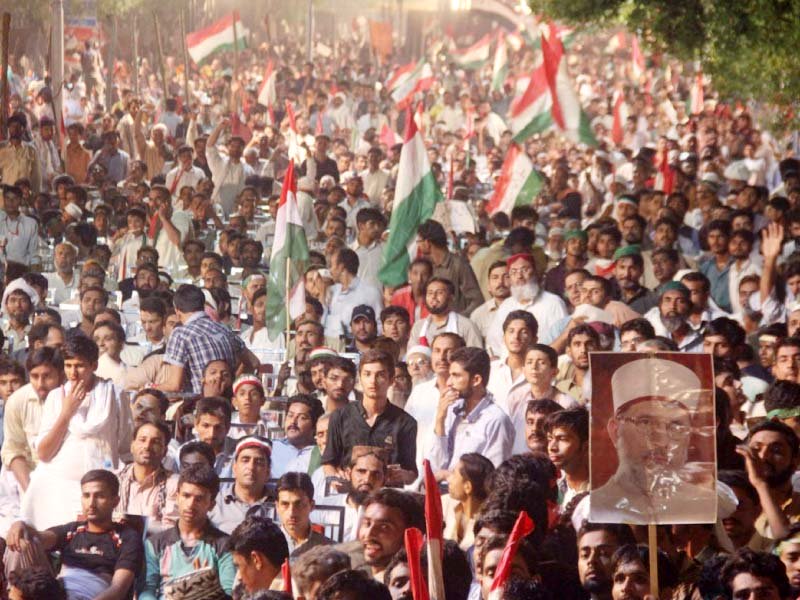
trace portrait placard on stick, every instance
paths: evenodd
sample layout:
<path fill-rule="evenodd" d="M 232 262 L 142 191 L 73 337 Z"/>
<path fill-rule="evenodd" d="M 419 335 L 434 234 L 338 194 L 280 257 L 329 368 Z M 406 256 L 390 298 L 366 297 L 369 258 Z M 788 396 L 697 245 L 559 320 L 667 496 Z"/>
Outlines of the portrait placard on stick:
<path fill-rule="evenodd" d="M 590 448 L 590 521 L 599 523 L 660 524 L 710 523 L 716 522 L 717 508 L 716 481 L 716 437 L 712 357 L 708 354 L 670 353 L 591 353 L 590 358 L 592 392 Z"/>

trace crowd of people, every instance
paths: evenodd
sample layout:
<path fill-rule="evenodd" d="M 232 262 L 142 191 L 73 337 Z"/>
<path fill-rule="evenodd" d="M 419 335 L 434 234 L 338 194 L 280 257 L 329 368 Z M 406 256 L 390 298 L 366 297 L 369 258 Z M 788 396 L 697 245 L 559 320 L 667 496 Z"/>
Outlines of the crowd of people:
<path fill-rule="evenodd" d="M 500 87 L 492 84 L 492 64 L 466 71 L 450 59 L 454 41 L 432 33 L 427 45 L 433 80 L 411 106 L 398 107 L 386 87 L 396 63 L 377 64 L 349 39 L 308 63 L 292 38 L 269 42 L 192 67 L 188 82 L 168 56 L 166 89 L 149 61 L 113 65 L 113 104 L 105 105 L 102 59 L 90 42 L 61 91 L 13 58 L 7 139 L 0 144 L 2 295 L 0 530 L 5 545 L 1 596 L 19 600 L 161 598 L 319 599 L 410 598 L 417 551 L 404 545 L 409 528 L 444 538 L 441 573 L 446 600 L 545 599 L 642 600 L 651 596 L 651 566 L 657 564 L 660 599 L 800 598 L 800 257 L 800 167 L 793 138 L 776 137 L 758 127 L 761 104 L 727 104 L 685 64 L 655 55 L 642 75 L 631 70 L 630 49 L 596 33 L 578 37 L 567 49 L 569 69 L 599 145 L 588 147 L 549 131 L 520 142 L 544 182 L 538 193 L 518 198 L 509 213 L 488 210 L 512 139 L 510 106 L 523 91 L 541 52 L 518 35 L 509 46 L 511 69 Z M 717 522 L 658 526 L 657 560 L 651 560 L 646 526 L 589 521 L 591 354 L 618 352 L 708 352 L 714 361 Z M 398 178 L 405 113 L 411 109 L 424 138 L 431 168 L 446 198 L 419 228 L 405 286 L 384 285 L 381 268 Z M 291 161 L 298 174 L 296 198 L 310 252 L 304 269 L 305 311 L 285 333 L 267 325 L 267 278 L 284 176 Z M 612 437 L 621 460 L 637 451 L 631 441 L 645 431 L 659 444 L 661 425 L 624 416 Z M 509 573 L 500 563 L 521 512 L 535 528 L 516 544 Z M 443 531 L 427 531 L 423 502 L 433 494 L 442 497 Z M 275 65 L 275 104 L 258 104 L 266 64 Z M 667 423 L 665 439 L 686 433 L 691 425 Z M 428 467 L 439 488 L 423 483 Z M 698 90 L 706 102 L 691 109 Z"/>

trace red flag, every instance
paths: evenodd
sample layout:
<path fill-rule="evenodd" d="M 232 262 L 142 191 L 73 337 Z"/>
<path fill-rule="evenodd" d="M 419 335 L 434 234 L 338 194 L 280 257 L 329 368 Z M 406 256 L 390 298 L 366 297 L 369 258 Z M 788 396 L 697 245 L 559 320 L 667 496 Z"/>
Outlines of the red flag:
<path fill-rule="evenodd" d="M 428 581 L 430 592 L 430 600 L 445 600 L 445 593 L 443 581 L 442 561 L 444 549 L 443 528 L 443 514 L 440 490 L 429 461 L 427 459 L 423 461 L 425 494 L 425 514 L 427 534 L 428 576 Z"/>
<path fill-rule="evenodd" d="M 412 596 L 414 600 L 430 600 L 426 583 L 421 570 L 421 550 L 423 543 L 423 536 L 421 531 L 416 528 L 410 528 L 405 530 L 404 541 L 407 554 Z"/>
<path fill-rule="evenodd" d="M 384 123 L 379 136 L 380 141 L 388 147 L 386 148 L 390 148 L 398 143 L 398 137 L 396 133 L 391 129 L 387 123 Z"/>
<path fill-rule="evenodd" d="M 283 591 L 293 596 L 292 584 L 290 567 L 288 557 L 284 562 L 281 567 L 281 573 L 283 581 Z"/>
<path fill-rule="evenodd" d="M 622 109 L 624 101 L 624 95 L 618 91 L 616 93 L 616 97 L 613 108 L 613 120 L 611 132 L 611 137 L 614 143 L 619 146 L 623 143 L 624 135 L 624 125 L 622 115 Z"/>
<path fill-rule="evenodd" d="M 417 105 L 416 113 L 416 117 L 419 130 L 424 135 L 425 131 L 423 118 L 424 110 L 424 106 L 423 101 L 419 101 Z"/>
<path fill-rule="evenodd" d="M 286 114 L 289 120 L 290 129 L 297 134 L 297 129 L 295 115 L 290 101 L 287 100 L 285 104 L 286 108 Z"/>
<path fill-rule="evenodd" d="M 231 136 L 238 136 L 244 139 L 246 145 L 252 137 L 252 133 L 249 127 L 244 123 L 241 120 L 238 113 L 233 113 L 231 116 Z"/>
<path fill-rule="evenodd" d="M 511 572 L 512 563 L 517 551 L 520 541 L 534 530 L 535 524 L 523 509 L 519 514 L 505 547 L 490 587 L 490 598 L 498 596 L 507 582 Z"/>

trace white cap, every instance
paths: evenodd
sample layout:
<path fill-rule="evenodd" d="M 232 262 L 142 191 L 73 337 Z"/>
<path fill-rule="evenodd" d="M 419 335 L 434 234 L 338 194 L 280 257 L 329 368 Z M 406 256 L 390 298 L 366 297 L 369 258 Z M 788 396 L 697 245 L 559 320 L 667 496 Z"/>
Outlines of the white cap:
<path fill-rule="evenodd" d="M 430 359 L 432 355 L 432 352 L 430 347 L 422 345 L 415 345 L 410 348 L 407 352 L 407 356 L 414 354 L 421 354 L 425 356 Z"/>
<path fill-rule="evenodd" d="M 609 312 L 603 309 L 594 306 L 590 304 L 579 304 L 574 311 L 572 317 L 586 317 L 585 323 L 598 322 L 614 326 L 615 325 L 613 315 Z"/>
<path fill-rule="evenodd" d="M 615 414 L 622 406 L 639 399 L 656 397 L 681 403 L 689 410 L 697 409 L 700 398 L 700 380 L 691 369 L 675 361 L 657 358 L 645 358 L 632 361 L 618 368 L 612 375 L 611 384 L 613 405 Z"/>
<path fill-rule="evenodd" d="M 748 181 L 751 174 L 744 161 L 740 160 L 741 161 L 734 161 L 727 166 L 724 171 L 724 177 L 729 180 Z"/>
<path fill-rule="evenodd" d="M 311 177 L 305 176 L 298 179 L 297 187 L 299 191 L 314 191 L 315 185 L 315 180 Z"/>

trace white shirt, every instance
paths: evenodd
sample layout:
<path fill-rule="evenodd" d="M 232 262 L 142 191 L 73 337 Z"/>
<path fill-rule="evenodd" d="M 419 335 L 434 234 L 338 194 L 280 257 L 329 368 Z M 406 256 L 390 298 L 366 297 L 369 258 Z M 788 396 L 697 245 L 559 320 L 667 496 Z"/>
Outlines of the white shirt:
<path fill-rule="evenodd" d="M 78 290 L 80 278 L 78 270 L 74 270 L 71 282 L 67 285 L 57 272 L 43 273 L 48 282 L 48 290 L 53 290 L 53 304 L 58 305 L 71 299 L 74 292 Z"/>
<path fill-rule="evenodd" d="M 192 227 L 192 221 L 191 216 L 188 212 L 182 211 L 174 211 L 170 219 L 173 226 L 178 230 L 180 238 L 180 242 L 178 246 L 170 240 L 166 230 L 162 225 L 156 237 L 155 248 L 158 252 L 159 256 L 159 268 L 166 271 L 172 276 L 177 272 L 184 262 L 182 251 L 182 245 L 186 240 Z"/>
<path fill-rule="evenodd" d="M 436 377 L 418 384 L 413 387 L 404 409 L 407 413 L 415 419 L 417 423 L 416 452 L 416 461 L 419 475 L 417 481 L 421 481 L 424 473 L 423 460 L 430 455 L 430 451 L 433 444 L 433 432 L 440 393 L 436 385 Z M 411 484 L 411 489 L 417 489 L 415 485 Z"/>
<path fill-rule="evenodd" d="M 253 333 L 253 328 L 249 327 L 240 333 L 240 337 L 244 342 L 246 347 L 252 351 L 255 349 L 280 349 L 285 347 L 283 335 L 279 335 L 276 340 L 270 340 L 268 334 L 268 330 L 265 326 Z"/>
<path fill-rule="evenodd" d="M 762 265 L 758 264 L 749 257 L 739 268 L 735 259 L 730 265 L 728 278 L 729 286 L 729 295 L 732 313 L 738 313 L 742 311 L 742 307 L 739 301 L 739 282 L 746 276 L 754 274 L 760 276 Z"/>
<path fill-rule="evenodd" d="M 522 368 L 516 379 L 512 379 L 511 369 L 507 363 L 507 358 L 492 360 L 489 381 L 487 387 L 487 391 L 493 395 L 496 404 L 502 408 L 506 414 L 510 415 L 511 411 L 509 406 L 508 399 L 509 394 L 514 390 L 527 384 Z"/>
<path fill-rule="evenodd" d="M 453 469 L 462 455 L 469 453 L 479 453 L 491 461 L 496 467 L 511 455 L 514 438 L 514 427 L 510 419 L 494 401 L 491 394 L 487 394 L 468 415 L 464 415 L 464 400 L 459 401 L 449 406 L 445 422 L 445 436 L 434 435 L 430 456 L 431 465 L 434 471 L 444 469 Z"/>
<path fill-rule="evenodd" d="M 548 331 L 552 325 L 569 314 L 564 301 L 556 295 L 542 290 L 533 302 L 524 304 L 511 297 L 505 299 L 496 312 L 488 331 L 486 346 L 494 356 L 501 356 L 504 350 L 503 333 L 502 325 L 506 317 L 514 310 L 524 310 L 530 313 L 536 318 L 538 325 L 538 331 L 543 332 Z"/>
<path fill-rule="evenodd" d="M 381 265 L 381 258 L 383 250 L 383 243 L 379 241 L 374 241 L 368 246 L 361 246 L 357 239 L 351 244 L 350 248 L 355 251 L 359 259 L 359 264 L 358 277 L 366 284 L 382 290 L 383 284 L 378 280 L 378 275 Z"/>
<path fill-rule="evenodd" d="M 245 184 L 246 178 L 254 174 L 249 165 L 240 160 L 234 163 L 228 156 L 222 156 L 216 147 L 209 146 L 206 151 L 207 161 L 213 177 L 215 187 L 212 197 L 212 201 L 221 207 L 225 216 L 230 215 L 235 209 L 237 196 Z"/>
<path fill-rule="evenodd" d="M 0 211 L 0 243 L 6 241 L 5 252 L 7 260 L 21 263 L 26 265 L 37 264 L 41 261 L 38 252 L 38 227 L 35 220 L 25 215 L 19 215 L 15 220 L 8 216 L 4 211 Z"/>
<path fill-rule="evenodd" d="M 357 199 L 355 203 L 351 205 L 348 198 L 346 198 L 340 202 L 338 206 L 346 211 L 347 214 L 346 219 L 346 223 L 347 227 L 355 231 L 357 227 L 356 219 L 357 217 L 357 213 L 363 208 L 370 208 L 371 206 L 367 199 L 362 197 Z"/>
<path fill-rule="evenodd" d="M 367 169 L 360 173 L 364 187 L 364 192 L 372 204 L 377 205 L 379 204 L 383 190 L 384 190 L 389 179 L 389 172 L 379 168 L 375 172 L 371 172 Z"/>
<path fill-rule="evenodd" d="M 191 166 L 189 170 L 184 170 L 182 166 L 177 166 L 169 171 L 166 176 L 165 183 L 165 187 L 169 190 L 173 190 L 174 184 L 174 192 L 172 193 L 173 199 L 178 198 L 182 187 L 189 186 L 196 188 L 198 183 L 205 178 L 205 174 L 199 167 Z M 175 183 L 177 178 L 177 184 Z"/>
<path fill-rule="evenodd" d="M 382 309 L 382 297 L 378 289 L 363 282 L 356 276 L 346 290 L 338 283 L 332 286 L 327 316 L 325 320 L 325 337 L 337 338 L 349 330 L 353 309 L 358 306 L 364 304 L 372 307 L 377 318 Z"/>
<path fill-rule="evenodd" d="M 314 444 L 298 449 L 285 439 L 277 439 L 272 442 L 271 464 L 270 477 L 274 479 L 281 477 L 284 473 L 291 472 L 296 472 L 307 473 L 312 452 L 316 445 Z"/>

